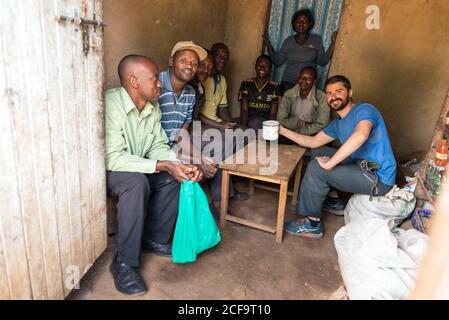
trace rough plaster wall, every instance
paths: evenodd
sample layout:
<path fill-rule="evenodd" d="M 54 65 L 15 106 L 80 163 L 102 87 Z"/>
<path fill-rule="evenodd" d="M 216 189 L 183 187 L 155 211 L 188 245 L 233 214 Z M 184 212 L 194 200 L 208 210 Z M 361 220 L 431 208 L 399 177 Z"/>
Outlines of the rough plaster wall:
<path fill-rule="evenodd" d="M 262 36 L 264 29 L 265 16 L 269 0 L 227 0 L 227 10 L 225 36 L 224 42 L 229 46 L 231 52 L 230 61 L 225 72 L 228 84 L 228 99 L 233 117 L 240 117 L 240 104 L 237 100 L 238 91 L 242 80 L 255 76 L 254 66 L 256 58 L 260 55 L 262 46 Z"/>
<path fill-rule="evenodd" d="M 370 102 L 380 109 L 387 124 L 395 153 L 399 160 L 417 156 L 422 158 L 429 145 L 435 124 L 449 86 L 449 0 L 346 0 L 340 28 L 339 39 L 330 74 L 345 74 L 352 81 L 356 100 Z M 365 21 L 368 16 L 365 12 L 366 6 L 374 4 L 380 8 L 381 30 L 369 30 L 365 28 Z"/>
<path fill-rule="evenodd" d="M 127 54 L 136 53 L 152 57 L 158 65 L 160 71 L 167 69 L 169 55 L 174 44 L 178 41 L 191 40 L 202 46 L 209 47 L 215 42 L 223 40 L 225 32 L 226 6 L 227 1 L 216 0 L 108 0 L 103 2 L 104 10 L 104 19 L 110 24 L 105 30 L 105 88 L 111 88 L 119 85 L 117 73 L 117 65 L 121 58 Z"/>

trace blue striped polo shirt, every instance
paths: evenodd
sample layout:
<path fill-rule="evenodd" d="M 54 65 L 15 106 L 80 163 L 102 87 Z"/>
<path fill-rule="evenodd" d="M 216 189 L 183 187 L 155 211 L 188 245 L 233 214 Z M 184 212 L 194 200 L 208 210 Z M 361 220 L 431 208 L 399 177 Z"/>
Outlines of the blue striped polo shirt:
<path fill-rule="evenodd" d="M 183 89 L 180 96 L 178 97 L 172 88 L 169 70 L 160 72 L 159 79 L 163 84 L 163 88 L 159 97 L 159 104 L 162 115 L 161 122 L 162 127 L 167 135 L 170 145 L 173 145 L 176 139 L 176 135 L 179 129 L 186 123 L 190 124 L 192 121 L 192 115 L 196 100 L 195 99 L 195 89 L 187 84 Z"/>

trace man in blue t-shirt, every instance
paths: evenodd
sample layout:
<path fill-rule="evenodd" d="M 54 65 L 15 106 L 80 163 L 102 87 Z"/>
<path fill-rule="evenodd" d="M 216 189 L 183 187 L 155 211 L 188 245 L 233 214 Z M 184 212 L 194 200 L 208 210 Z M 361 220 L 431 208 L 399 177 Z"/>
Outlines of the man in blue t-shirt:
<path fill-rule="evenodd" d="M 306 136 L 281 127 L 279 133 L 300 145 L 311 149 L 312 160 L 307 168 L 300 190 L 297 213 L 302 217 L 296 220 L 286 222 L 285 230 L 290 233 L 311 238 L 321 238 L 323 233 L 320 221 L 322 208 L 331 187 L 346 192 L 377 196 L 385 195 L 395 183 L 396 171 L 396 163 L 386 127 L 382 116 L 375 107 L 367 103 L 359 103 L 353 104 L 351 100 L 353 93 L 350 82 L 346 77 L 338 75 L 330 78 L 326 81 L 325 90 L 328 106 L 337 112 L 340 118 L 335 120 L 315 136 Z M 341 146 L 338 150 L 328 147 L 322 147 L 336 139 L 340 140 Z"/>

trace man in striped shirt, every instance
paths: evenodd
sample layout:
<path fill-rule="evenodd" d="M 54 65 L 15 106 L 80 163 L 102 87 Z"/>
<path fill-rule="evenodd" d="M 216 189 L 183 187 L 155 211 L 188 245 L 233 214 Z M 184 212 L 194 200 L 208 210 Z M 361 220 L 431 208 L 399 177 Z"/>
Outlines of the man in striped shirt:
<path fill-rule="evenodd" d="M 174 151 L 179 150 L 184 151 L 188 150 L 187 155 L 188 159 L 182 157 L 186 155 L 180 154 L 181 159 L 189 162 L 193 162 L 193 147 L 190 141 L 182 141 L 181 131 L 188 133 L 192 120 L 193 110 L 196 102 L 195 95 L 195 89 L 191 86 L 187 84 L 195 77 L 200 61 L 206 59 L 208 54 L 202 47 L 196 45 L 191 41 L 183 41 L 177 43 L 172 50 L 171 56 L 169 59 L 169 69 L 160 74 L 159 79 L 163 85 L 159 99 L 159 105 L 162 113 L 161 122 L 162 127 L 167 135 L 170 147 L 172 147 Z M 201 157 L 199 168 L 203 171 L 205 178 L 210 178 L 214 176 L 216 169 L 213 160 L 207 157 Z M 177 143 L 180 148 L 173 148 Z"/>
<path fill-rule="evenodd" d="M 202 48 L 189 41 L 183 41 L 176 44 L 172 51 L 169 61 L 169 70 L 160 73 L 159 79 L 164 85 L 159 98 L 159 103 L 162 114 L 161 123 L 163 128 L 166 133 L 169 140 L 169 145 L 172 146 L 178 141 L 178 132 L 180 128 L 188 130 L 192 121 L 192 115 L 195 104 L 195 91 L 193 87 L 186 84 L 193 79 L 198 69 L 199 61 L 207 57 L 207 52 Z"/>

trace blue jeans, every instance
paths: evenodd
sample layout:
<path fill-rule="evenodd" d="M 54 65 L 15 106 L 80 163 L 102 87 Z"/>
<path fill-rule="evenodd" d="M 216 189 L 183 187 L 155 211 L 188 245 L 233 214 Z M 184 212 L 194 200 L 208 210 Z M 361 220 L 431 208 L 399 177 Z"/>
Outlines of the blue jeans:
<path fill-rule="evenodd" d="M 353 159 L 347 158 L 332 170 L 328 172 L 322 168 L 314 158 L 320 156 L 326 156 L 330 157 L 334 155 L 337 150 L 329 147 L 323 147 L 311 150 L 311 161 L 307 167 L 305 175 L 302 182 L 299 194 L 299 200 L 297 208 L 298 215 L 320 218 L 323 203 L 331 187 L 344 192 L 370 195 L 373 185 L 372 181 L 365 176 L 358 163 Z M 379 181 L 374 196 L 384 196 L 393 186 L 386 185 Z"/>

